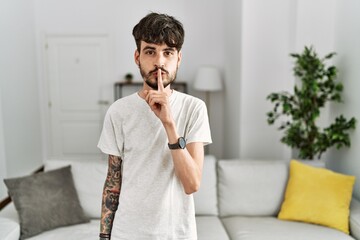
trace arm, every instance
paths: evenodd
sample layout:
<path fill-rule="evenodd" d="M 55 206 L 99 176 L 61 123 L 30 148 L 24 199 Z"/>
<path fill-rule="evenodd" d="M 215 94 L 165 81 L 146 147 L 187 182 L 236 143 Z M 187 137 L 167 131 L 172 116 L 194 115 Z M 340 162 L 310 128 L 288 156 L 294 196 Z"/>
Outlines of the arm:
<path fill-rule="evenodd" d="M 183 185 L 184 189 L 187 194 L 190 194 L 197 191 L 200 186 L 204 155 L 203 143 L 199 142 L 187 144 L 186 149 L 181 149 L 171 150 L 173 160 L 176 173 Z M 155 114 L 161 121 L 166 131 L 169 143 L 174 143 L 178 141 L 179 135 L 177 132 L 176 124 L 172 116 L 168 99 L 168 97 L 162 83 L 161 71 L 159 68 L 158 77 L 158 90 L 156 91 L 152 90 L 145 92 L 146 97 L 145 98 L 150 107 Z"/>
<path fill-rule="evenodd" d="M 171 150 L 176 175 L 178 176 L 183 185 L 186 194 L 191 194 L 195 192 L 199 189 L 201 181 L 204 156 L 204 148 L 202 142 L 196 142 L 187 144 L 185 149 L 181 149 Z M 167 134 L 169 143 L 174 143 L 178 141 L 179 135 L 177 134 L 175 125 L 170 125 L 165 127 Z"/>
<path fill-rule="evenodd" d="M 121 165 L 122 161 L 119 157 L 115 156 L 109 155 L 108 160 L 108 170 L 106 179 L 104 185 L 103 193 L 102 198 L 102 206 L 100 226 L 100 239 L 110 239 L 111 231 L 114 217 L 118 206 L 121 187 L 121 182 L 122 178 L 121 173 Z"/>

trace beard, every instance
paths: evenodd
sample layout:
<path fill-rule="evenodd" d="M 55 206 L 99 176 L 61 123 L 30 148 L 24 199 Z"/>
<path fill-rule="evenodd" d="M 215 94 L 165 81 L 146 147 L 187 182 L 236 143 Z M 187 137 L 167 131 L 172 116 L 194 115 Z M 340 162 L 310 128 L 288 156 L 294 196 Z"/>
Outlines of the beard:
<path fill-rule="evenodd" d="M 160 69 L 167 74 L 167 78 L 163 78 L 163 84 L 164 88 L 165 88 L 173 82 L 175 81 L 177 75 L 178 67 L 177 65 L 175 72 L 170 74 L 167 70 L 161 67 L 156 67 L 152 70 L 147 73 L 146 72 L 141 66 L 140 62 L 139 64 L 140 72 L 146 84 L 150 87 L 155 90 L 158 90 L 158 78 L 155 78 L 155 81 L 153 82 L 150 80 L 154 73 L 158 71 L 158 69 Z"/>

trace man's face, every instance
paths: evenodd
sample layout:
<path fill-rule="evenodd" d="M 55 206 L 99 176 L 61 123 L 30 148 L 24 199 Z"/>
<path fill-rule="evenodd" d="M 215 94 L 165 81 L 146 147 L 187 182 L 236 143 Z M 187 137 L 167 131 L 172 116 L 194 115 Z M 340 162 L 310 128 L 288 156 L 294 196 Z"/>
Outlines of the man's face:
<path fill-rule="evenodd" d="M 163 84 L 165 88 L 175 80 L 178 68 L 180 64 L 181 60 L 181 52 L 178 52 L 176 48 L 172 47 L 169 47 L 165 44 L 160 44 L 162 45 L 147 43 L 142 40 L 140 54 L 136 49 L 135 54 L 135 63 L 139 66 L 141 75 L 148 86 L 156 90 L 158 89 L 157 80 L 158 68 L 162 69 L 162 74 Z"/>

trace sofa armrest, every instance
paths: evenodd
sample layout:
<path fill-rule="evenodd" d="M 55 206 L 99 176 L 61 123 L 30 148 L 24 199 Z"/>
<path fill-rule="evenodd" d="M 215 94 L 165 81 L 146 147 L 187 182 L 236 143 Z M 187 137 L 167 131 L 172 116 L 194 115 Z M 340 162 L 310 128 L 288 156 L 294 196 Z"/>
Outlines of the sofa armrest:
<path fill-rule="evenodd" d="M 352 235 L 355 239 L 360 240 L 360 203 L 357 199 L 353 198 L 351 202 L 350 211 L 350 227 L 351 237 Z"/>

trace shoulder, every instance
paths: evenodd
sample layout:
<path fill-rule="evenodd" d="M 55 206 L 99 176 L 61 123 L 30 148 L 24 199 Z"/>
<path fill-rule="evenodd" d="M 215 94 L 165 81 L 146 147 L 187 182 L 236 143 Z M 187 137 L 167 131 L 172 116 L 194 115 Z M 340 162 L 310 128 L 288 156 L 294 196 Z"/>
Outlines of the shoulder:
<path fill-rule="evenodd" d="M 125 119 L 127 119 L 134 113 L 134 109 L 138 109 L 138 108 L 137 104 L 141 106 L 139 98 L 141 98 L 136 94 L 138 93 L 134 93 L 134 94 L 121 98 L 112 103 L 108 109 L 105 116 L 105 120 L 107 119 L 114 123 L 115 122 L 121 122 Z"/>
<path fill-rule="evenodd" d="M 186 105 L 189 107 L 204 108 L 206 108 L 206 106 L 203 100 L 201 100 L 201 99 L 188 94 L 180 92 L 174 90 L 175 97 L 176 101 Z"/>
<path fill-rule="evenodd" d="M 129 106 L 133 106 L 136 102 L 138 100 L 137 95 L 137 93 L 135 93 L 130 95 L 119 99 L 112 103 L 108 109 L 107 113 L 110 114 L 114 114 L 123 113 Z"/>

